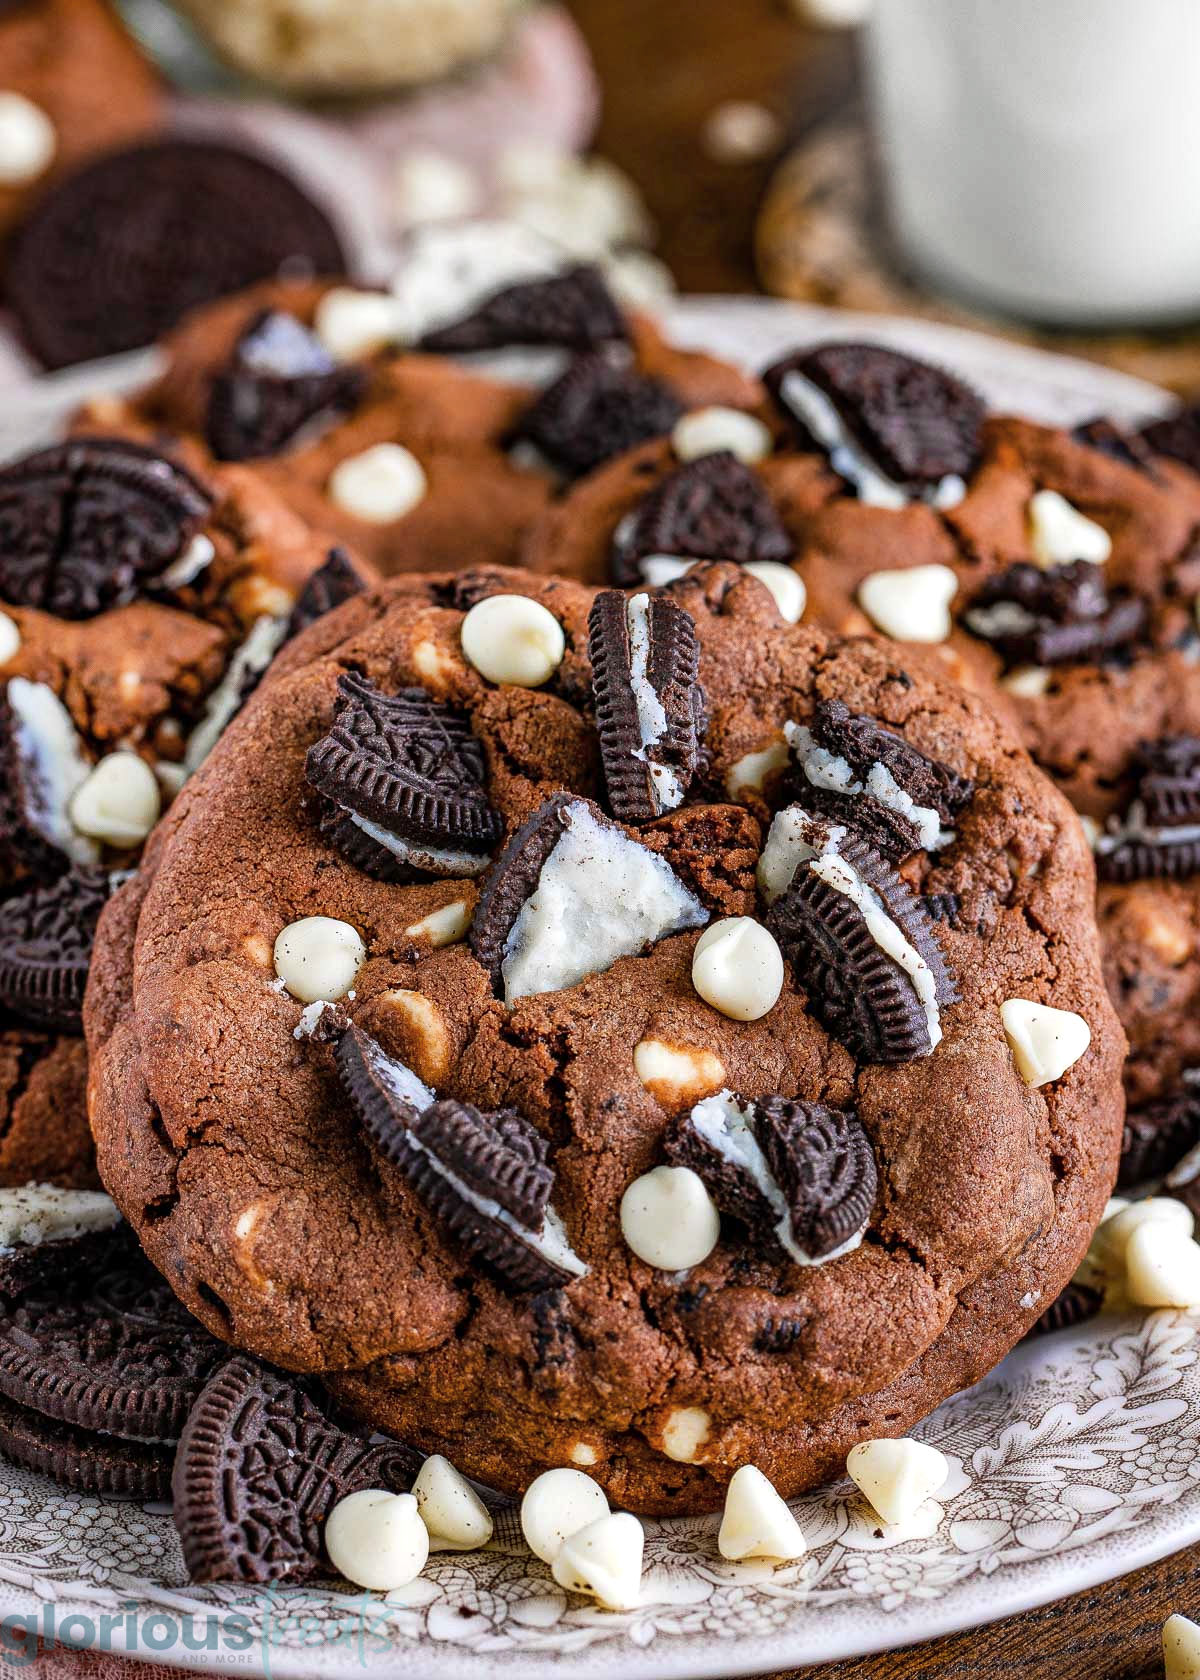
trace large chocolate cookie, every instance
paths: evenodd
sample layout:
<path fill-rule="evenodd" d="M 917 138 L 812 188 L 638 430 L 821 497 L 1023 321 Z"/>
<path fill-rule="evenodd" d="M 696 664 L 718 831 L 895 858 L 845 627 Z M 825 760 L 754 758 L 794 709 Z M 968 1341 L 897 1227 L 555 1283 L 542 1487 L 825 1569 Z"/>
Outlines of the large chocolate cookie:
<path fill-rule="evenodd" d="M 206 764 L 198 789 L 103 915 L 86 1005 L 99 1155 L 109 1189 L 192 1310 L 234 1344 L 298 1371 L 320 1372 L 361 1417 L 512 1492 L 549 1464 L 585 1465 L 623 1506 L 653 1511 L 713 1508 L 738 1464 L 757 1462 L 786 1494 L 827 1476 L 858 1437 L 899 1431 L 994 1364 L 1071 1277 L 1111 1188 L 1120 1143 L 1122 1038 L 1102 983 L 1088 848 L 1074 814 L 992 713 L 894 646 L 786 623 L 759 582 L 730 564 L 704 566 L 670 585 L 664 598 L 692 625 L 694 665 L 674 613 L 624 619 L 589 587 L 512 572 L 397 580 L 291 651 Z M 642 1258 L 646 1218 L 670 1161 L 688 1165 L 721 1216 L 718 1239 L 665 1269 Z M 385 852 L 409 837 L 421 771 L 440 856 L 401 882 L 362 868 L 329 827 L 327 801 L 362 817 L 362 790 L 379 784 L 368 837 Z M 686 719 L 694 751 L 649 761 L 676 773 L 660 815 L 614 811 L 624 760 Z M 471 810 L 500 819 L 483 876 L 438 782 L 453 757 Z M 511 655 L 505 623 L 539 648 L 541 688 L 495 684 L 467 656 L 498 673 Z M 767 926 L 782 946 L 780 995 L 762 994 Z M 652 1237 L 679 1236 L 667 1213 Z"/>

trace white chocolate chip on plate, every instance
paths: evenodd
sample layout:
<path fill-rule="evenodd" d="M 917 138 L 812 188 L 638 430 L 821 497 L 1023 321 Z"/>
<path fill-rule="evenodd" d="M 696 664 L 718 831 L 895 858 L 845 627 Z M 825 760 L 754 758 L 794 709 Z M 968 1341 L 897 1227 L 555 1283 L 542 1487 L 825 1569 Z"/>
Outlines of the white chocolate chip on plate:
<path fill-rule="evenodd" d="M 1036 1088 L 1054 1082 L 1079 1061 L 1091 1044 L 1091 1033 L 1087 1022 L 1075 1012 L 1066 1011 L 1025 999 L 1016 998 L 1005 1001 L 1001 1007 L 1001 1021 L 1019 1072 L 1027 1084 Z"/>
<path fill-rule="evenodd" d="M 366 1489 L 351 1494 L 334 1505 L 326 1522 L 323 1537 L 326 1550 L 333 1565 L 347 1580 L 370 1591 L 388 1592 L 413 1582 L 425 1566 L 429 1552 L 429 1533 L 419 1514 L 418 1500 L 410 1493 L 396 1494 L 384 1490 Z"/>
<path fill-rule="evenodd" d="M 1060 493 L 1050 490 L 1042 490 L 1032 495 L 1028 508 L 1028 518 L 1030 545 L 1036 563 L 1044 569 L 1080 561 L 1101 565 L 1110 558 L 1112 547 L 1111 537 L 1102 526 L 1083 515 Z"/>
<path fill-rule="evenodd" d="M 1129 1297 L 1135 1304 L 1152 1308 L 1173 1307 L 1185 1310 L 1200 1306 L 1200 1245 L 1180 1229 L 1159 1219 L 1140 1224 L 1131 1234 L 1125 1247 L 1126 1286 Z"/>
<path fill-rule="evenodd" d="M 946 640 L 953 629 L 949 607 L 958 590 L 958 578 L 949 567 L 938 563 L 907 568 L 874 572 L 862 580 L 858 592 L 858 601 L 877 629 L 896 640 L 932 644 Z"/>
<path fill-rule="evenodd" d="M 714 1249 L 720 1237 L 720 1216 L 702 1180 L 688 1167 L 659 1166 L 633 1180 L 624 1192 L 620 1206 L 620 1223 L 625 1242 L 635 1255 L 649 1265 L 668 1271 L 681 1271 L 702 1262 Z"/>
<path fill-rule="evenodd" d="M 340 462 L 329 477 L 328 494 L 338 507 L 370 524 L 390 524 L 403 518 L 424 498 L 427 488 L 426 475 L 419 461 L 408 449 L 397 443 L 383 442 Z"/>
<path fill-rule="evenodd" d="M 644 1532 L 637 1518 L 627 1512 L 605 1515 L 569 1537 L 553 1561 L 552 1570 L 555 1581 L 566 1590 L 591 1595 L 607 1608 L 615 1610 L 634 1609 L 639 1602 L 644 1544 Z"/>
<path fill-rule="evenodd" d="M 737 1470 L 729 1483 L 718 1538 L 718 1550 L 730 1562 L 759 1557 L 790 1561 L 803 1555 L 807 1547 L 796 1519 L 769 1479 L 756 1466 L 744 1465 Z"/>
<path fill-rule="evenodd" d="M 464 1551 L 482 1547 L 492 1538 L 493 1523 L 490 1513 L 466 1478 L 442 1455 L 432 1455 L 423 1462 L 412 1488 L 421 1518 L 429 1532 L 429 1550 L 433 1552 L 449 1550 Z"/>
<path fill-rule="evenodd" d="M 1162 1644 L 1164 1663 L 1164 1680 L 1200 1680 L 1200 1625 L 1176 1612 L 1167 1618 L 1162 1631 Z"/>
<path fill-rule="evenodd" d="M 771 433 L 763 423 L 750 413 L 723 406 L 712 406 L 689 412 L 678 421 L 671 435 L 673 449 L 678 459 L 687 462 L 712 453 L 728 451 L 745 464 L 753 464 L 771 453 L 772 445 Z"/>
<path fill-rule="evenodd" d="M 543 1472 L 531 1483 L 524 1496 L 520 1510 L 520 1522 L 523 1535 L 531 1551 L 544 1562 L 552 1564 L 566 1540 L 573 1534 L 610 1513 L 608 1500 L 599 1484 L 580 1470 L 561 1467 Z"/>
<path fill-rule="evenodd" d="M 350 990 L 366 957 L 365 947 L 356 929 L 344 921 L 324 916 L 311 916 L 300 919 L 284 928 L 276 939 L 273 952 L 276 974 L 293 997 L 306 1004 L 339 999 Z"/>
<path fill-rule="evenodd" d="M 727 1017 L 744 1022 L 757 1020 L 768 1014 L 778 1001 L 784 983 L 784 963 L 778 944 L 767 928 L 749 916 L 718 920 L 703 932 L 695 947 L 691 971 L 693 987 L 701 998 Z"/>
<path fill-rule="evenodd" d="M 119 848 L 140 846 L 154 827 L 161 812 L 161 789 L 153 769 L 133 752 L 120 750 L 101 759 L 72 797 L 69 807 L 70 820 L 78 833 Z"/>
<path fill-rule="evenodd" d="M 480 601 L 467 612 L 461 627 L 461 647 L 466 660 L 489 682 L 536 688 L 547 682 L 560 665 L 565 653 L 565 638 L 559 621 L 541 604 L 523 595 L 499 594 Z"/>
<path fill-rule="evenodd" d="M 847 1472 L 884 1523 L 893 1524 L 905 1522 L 943 1485 L 949 1475 L 949 1466 L 943 1454 L 926 1444 L 908 1438 L 867 1440 L 852 1448 L 847 1459 Z"/>

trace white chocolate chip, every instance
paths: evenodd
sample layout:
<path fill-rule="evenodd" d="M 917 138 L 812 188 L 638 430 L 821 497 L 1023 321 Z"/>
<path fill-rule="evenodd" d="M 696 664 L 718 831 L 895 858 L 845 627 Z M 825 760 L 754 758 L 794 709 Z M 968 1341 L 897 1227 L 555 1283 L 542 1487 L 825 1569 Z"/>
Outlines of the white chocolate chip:
<path fill-rule="evenodd" d="M 792 624 L 799 622 L 804 612 L 807 600 L 806 586 L 800 576 L 791 567 L 778 562 L 766 561 L 751 561 L 745 563 L 742 569 L 763 584 L 774 598 L 778 611 L 785 622 Z"/>
<path fill-rule="evenodd" d="M 573 1443 L 569 1455 L 573 1464 L 585 1468 L 590 1468 L 598 1462 L 598 1453 L 592 1445 L 581 1440 Z"/>
<path fill-rule="evenodd" d="M 1153 1308 L 1172 1307 L 1184 1309 L 1200 1306 L 1200 1245 L 1182 1231 L 1163 1221 L 1153 1220 L 1138 1226 L 1129 1238 L 1125 1250 L 1126 1284 L 1129 1297 L 1135 1304 Z"/>
<path fill-rule="evenodd" d="M 1076 1013 L 1062 1010 L 1028 1000 L 1017 998 L 1005 1001 L 1001 1007 L 1001 1021 L 1019 1072 L 1028 1085 L 1036 1088 L 1055 1082 L 1084 1055 L 1090 1046 L 1091 1032 L 1087 1022 Z"/>
<path fill-rule="evenodd" d="M 696 1463 L 702 1447 L 709 1441 L 711 1430 L 711 1417 L 705 1409 L 697 1406 L 673 1409 L 662 1431 L 662 1448 L 666 1456 L 677 1462 Z"/>
<path fill-rule="evenodd" d="M 562 1467 L 543 1472 L 530 1485 L 523 1498 L 520 1511 L 520 1522 L 523 1535 L 531 1551 L 544 1562 L 552 1564 L 568 1537 L 609 1514 L 608 1500 L 599 1484 L 579 1470 Z"/>
<path fill-rule="evenodd" d="M 688 1167 L 659 1166 L 633 1180 L 624 1192 L 620 1206 L 620 1224 L 625 1241 L 635 1255 L 649 1265 L 668 1271 L 684 1270 L 701 1262 L 713 1251 L 720 1237 L 720 1216 L 702 1180 Z"/>
<path fill-rule="evenodd" d="M 665 1108 L 682 1107 L 722 1088 L 726 1082 L 726 1069 L 718 1057 L 709 1050 L 673 1045 L 659 1039 L 644 1039 L 635 1047 L 633 1055 L 634 1068 L 641 1082 Z"/>
<path fill-rule="evenodd" d="M 767 928 L 752 918 L 743 916 L 716 921 L 701 935 L 694 950 L 691 975 L 695 992 L 713 1007 L 733 1020 L 754 1021 L 769 1013 L 779 999 L 784 979 L 784 963 L 778 944 Z"/>
<path fill-rule="evenodd" d="M 396 301 L 387 294 L 366 292 L 347 287 L 334 287 L 322 297 L 315 313 L 314 332 L 329 354 L 340 361 L 347 362 L 370 356 L 390 345 L 396 338 L 400 324 Z"/>
<path fill-rule="evenodd" d="M 412 1488 L 420 1516 L 429 1532 L 429 1551 L 465 1551 L 483 1546 L 492 1538 L 493 1522 L 488 1510 L 464 1476 L 442 1455 L 432 1455 L 423 1462 Z"/>
<path fill-rule="evenodd" d="M 18 1187 L 0 1188 L 0 1254 L 15 1247 L 58 1241 L 113 1228 L 120 1223 L 120 1213 L 110 1198 L 103 1192 L 61 1189 L 48 1184 L 31 1184 Z"/>
<path fill-rule="evenodd" d="M 1176 1612 L 1167 1618 L 1162 1631 L 1162 1643 L 1164 1663 L 1164 1680 L 1200 1680 L 1200 1625 Z"/>
<path fill-rule="evenodd" d="M 57 135 L 53 122 L 42 108 L 23 95 L 13 91 L 0 91 L 0 186 L 20 186 L 37 179 L 47 170 L 57 150 Z"/>
<path fill-rule="evenodd" d="M 732 765 L 726 776 L 726 790 L 731 798 L 736 800 L 743 791 L 760 791 L 769 776 L 784 770 L 790 765 L 790 750 L 786 740 L 780 739 L 759 750 L 746 754 Z"/>
<path fill-rule="evenodd" d="M 485 598 L 468 611 L 461 626 L 461 643 L 464 656 L 485 679 L 493 683 L 535 688 L 547 682 L 559 666 L 565 654 L 565 638 L 559 621 L 541 604 L 523 595 L 501 594 Z"/>
<path fill-rule="evenodd" d="M 459 942 L 465 938 L 471 924 L 472 914 L 470 906 L 466 900 L 457 900 L 434 911 L 405 929 L 405 934 L 412 939 L 427 939 L 433 947 L 437 948 Z"/>
<path fill-rule="evenodd" d="M 943 1485 L 949 1473 L 948 1461 L 937 1449 L 909 1438 L 867 1440 L 852 1448 L 847 1459 L 847 1472 L 880 1518 L 887 1524 L 903 1523 L 912 1517 L 923 1503 Z"/>
<path fill-rule="evenodd" d="M 672 446 L 678 459 L 687 462 L 713 453 L 728 451 L 745 464 L 753 464 L 771 453 L 772 445 L 771 433 L 761 421 L 749 413 L 724 406 L 712 406 L 699 409 L 685 415 L 678 421 L 671 435 Z"/>
<path fill-rule="evenodd" d="M 1079 561 L 1102 565 L 1111 556 L 1112 540 L 1103 527 L 1083 515 L 1057 491 L 1043 490 L 1032 495 L 1028 508 L 1029 541 L 1033 557 L 1039 566 L 1047 568 Z"/>
<path fill-rule="evenodd" d="M 859 586 L 858 601 L 877 629 L 896 640 L 932 644 L 944 641 L 951 633 L 952 621 L 949 609 L 958 589 L 958 578 L 949 567 L 937 563 L 909 568 L 881 571 L 868 575 Z"/>
<path fill-rule="evenodd" d="M 344 921 L 319 915 L 302 918 L 284 928 L 275 941 L 273 954 L 276 974 L 293 997 L 306 1004 L 339 999 L 350 990 L 366 957 L 365 947 L 358 931 Z"/>
<path fill-rule="evenodd" d="M 739 1561 L 749 1558 L 794 1559 L 804 1555 L 807 1546 L 795 1517 L 767 1477 L 754 1466 L 744 1465 L 736 1471 L 728 1486 L 718 1540 L 718 1549 L 726 1560 Z"/>
<path fill-rule="evenodd" d="M 640 1596 L 644 1533 L 636 1517 L 624 1512 L 606 1515 L 571 1536 L 562 1547 L 552 1565 L 554 1580 L 568 1591 L 589 1594 L 610 1610 L 630 1610 L 637 1606 Z"/>
<path fill-rule="evenodd" d="M 18 625 L 8 614 L 0 612 L 0 665 L 10 661 L 20 649 L 22 639 Z"/>
<path fill-rule="evenodd" d="M 115 847 L 126 848 L 141 845 L 155 825 L 161 812 L 161 789 L 152 767 L 131 751 L 117 751 L 101 759 L 72 797 L 68 809 L 71 822 L 78 833 Z"/>
<path fill-rule="evenodd" d="M 370 524 L 387 524 L 400 520 L 421 502 L 427 492 L 427 479 L 421 464 L 409 450 L 397 443 L 384 441 L 340 462 L 329 478 L 328 495 L 341 509 Z"/>
<path fill-rule="evenodd" d="M 419 1514 L 418 1502 L 412 1494 L 395 1494 L 384 1490 L 366 1489 L 352 1494 L 335 1504 L 326 1522 L 323 1536 L 326 1551 L 336 1570 L 349 1581 L 368 1590 L 386 1592 L 406 1585 L 418 1577 L 429 1556 L 429 1534 Z"/>
<path fill-rule="evenodd" d="M 779 119 L 766 107 L 755 101 L 729 100 L 715 107 L 704 121 L 702 136 L 705 151 L 718 162 L 729 163 L 749 162 L 768 156 L 781 145 L 783 134 Z"/>
<path fill-rule="evenodd" d="M 1134 1234 L 1148 1225 L 1162 1225 L 1182 1238 L 1192 1238 L 1194 1231 L 1194 1218 L 1187 1206 L 1176 1198 L 1151 1196 L 1128 1204 L 1115 1198 L 1110 1203 L 1092 1241 L 1089 1252 L 1108 1275 L 1119 1274 L 1125 1268 L 1128 1248 Z"/>
<path fill-rule="evenodd" d="M 1052 677 L 1051 671 L 1042 667 L 1030 666 L 1016 669 L 1001 678 L 1000 686 L 1018 698 L 1031 699 L 1042 698 L 1048 691 Z"/>
<path fill-rule="evenodd" d="M 431 148 L 406 151 L 396 166 L 394 200 L 397 216 L 404 226 L 477 215 L 481 206 L 481 187 L 476 175 L 456 158 Z"/>
<path fill-rule="evenodd" d="M 429 1085 L 436 1087 L 444 1081 L 451 1061 L 451 1042 L 443 1014 L 436 1004 L 424 994 L 415 990 L 393 989 L 380 995 L 376 1007 L 388 1010 L 397 1028 L 399 1058 L 410 1067 Z"/>

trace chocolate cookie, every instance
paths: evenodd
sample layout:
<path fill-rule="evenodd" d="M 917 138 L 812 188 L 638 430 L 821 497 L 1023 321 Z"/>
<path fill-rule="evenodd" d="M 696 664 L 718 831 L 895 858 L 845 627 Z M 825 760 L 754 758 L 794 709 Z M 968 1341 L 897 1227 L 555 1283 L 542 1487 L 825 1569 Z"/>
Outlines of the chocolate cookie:
<path fill-rule="evenodd" d="M 861 1436 L 900 1430 L 990 1367 L 1073 1275 L 1112 1184 L 1120 1142 L 1122 1038 L 1102 983 L 1086 842 L 1071 810 L 988 709 L 891 645 L 787 623 L 760 584 L 735 564 L 702 565 L 654 596 L 673 647 L 694 635 L 705 755 L 676 809 L 648 822 L 619 816 L 597 730 L 589 636 L 607 637 L 609 607 L 589 587 L 512 572 L 395 580 L 292 649 L 205 766 L 202 785 L 103 913 L 86 1006 L 100 1165 L 119 1204 L 193 1311 L 234 1345 L 295 1370 L 320 1374 L 357 1416 L 510 1492 L 551 1464 L 584 1464 L 622 1506 L 649 1511 L 713 1509 L 738 1464 L 758 1462 L 786 1494 L 827 1476 Z M 413 810 L 408 719 L 419 714 L 436 748 L 418 768 L 466 757 L 463 792 L 500 822 L 483 877 L 464 866 L 409 881 L 381 880 L 342 848 L 323 803 L 378 783 L 383 809 Z M 642 1255 L 696 1233 L 651 1215 L 670 1163 L 687 1163 L 712 1202 L 704 1242 L 678 1264 Z M 511 636 L 538 639 L 540 688 L 494 683 L 470 659 L 503 673 Z M 818 748 L 839 812 L 803 807 Z M 907 823 L 903 855 L 878 851 L 879 809 Z M 360 706 L 383 726 L 342 728 Z"/>

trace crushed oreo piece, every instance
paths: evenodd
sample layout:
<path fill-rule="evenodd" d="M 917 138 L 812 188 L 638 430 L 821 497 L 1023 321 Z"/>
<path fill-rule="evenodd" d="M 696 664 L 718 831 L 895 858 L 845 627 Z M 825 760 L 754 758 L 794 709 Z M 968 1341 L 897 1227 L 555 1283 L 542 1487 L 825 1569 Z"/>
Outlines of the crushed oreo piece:
<path fill-rule="evenodd" d="M 555 1175 L 548 1162 L 548 1144 L 534 1126 L 513 1109 L 490 1113 L 450 1099 L 437 1100 L 408 1069 L 385 1055 L 379 1044 L 354 1026 L 340 1037 L 335 1056 L 342 1085 L 362 1125 L 380 1155 L 397 1168 L 452 1239 L 519 1291 L 561 1288 L 587 1270 L 571 1249 L 564 1230 L 549 1203 Z"/>
<path fill-rule="evenodd" d="M 490 976 L 498 993 L 510 1004 L 524 996 L 566 989 L 671 935 L 705 925 L 709 913 L 664 859 L 606 819 L 588 799 L 562 792 L 549 799 L 514 833 L 485 881 L 469 936 L 471 950 Z"/>
<path fill-rule="evenodd" d="M 329 1571 L 321 1543 L 322 1528 L 335 1503 L 364 1489 L 408 1490 L 422 1457 L 399 1442 L 372 1441 L 366 1433 L 337 1424 L 311 1381 L 274 1371 L 245 1356 L 236 1354 L 214 1372 L 198 1397 L 181 1437 L 173 1475 L 174 1520 L 191 1580 L 195 1583 L 300 1581 Z"/>
<path fill-rule="evenodd" d="M 433 699 L 423 689 L 408 689 L 389 697 L 356 672 L 339 677 L 339 695 L 332 728 L 307 754 L 307 781 L 333 805 L 322 822 L 325 834 L 359 867 L 383 879 L 402 880 L 430 875 L 472 875 L 486 867 L 488 851 L 500 835 L 500 820 L 487 799 L 485 752 L 463 716 Z"/>
<path fill-rule="evenodd" d="M 75 1034 L 82 1033 L 82 1003 L 97 922 L 110 893 L 110 874 L 99 870 L 75 870 L 48 886 L 35 888 L 0 905 L 0 1006 L 39 1027 Z"/>
<path fill-rule="evenodd" d="M 878 1171 L 870 1142 L 856 1114 L 781 1096 L 750 1100 L 727 1091 L 703 1101 L 673 1123 L 663 1143 L 671 1164 L 690 1167 L 702 1178 L 720 1212 L 742 1220 L 760 1241 L 776 1244 L 798 1264 L 809 1265 L 832 1259 L 856 1246 L 869 1221 L 878 1188 Z"/>
<path fill-rule="evenodd" d="M 206 421 L 206 442 L 217 460 L 236 461 L 273 456 L 283 451 L 307 425 L 324 415 L 345 415 L 355 410 L 366 390 L 367 374 L 360 366 L 336 362 L 313 332 L 288 313 L 268 310 L 257 314 L 239 338 L 228 365 L 213 377 Z"/>
<path fill-rule="evenodd" d="M 620 820 L 636 824 L 650 821 L 681 805 L 699 765 L 706 722 L 703 693 L 698 680 L 699 645 L 692 616 L 669 598 L 641 593 L 630 597 L 615 589 L 597 594 L 589 616 L 589 653 L 597 729 L 610 808 Z"/>
<path fill-rule="evenodd" d="M 1027 1339 L 1074 1327 L 1097 1315 L 1104 1305 L 1103 1290 L 1086 1283 L 1071 1281 L 1054 1301 L 1046 1309 L 1026 1333 Z"/>
<path fill-rule="evenodd" d="M 776 816 L 760 864 L 760 882 L 770 902 L 767 924 L 792 966 L 814 1016 L 864 1062 L 895 1064 L 929 1055 L 941 1040 L 940 1010 L 957 998 L 928 909 L 871 845 L 855 833 L 815 819 L 794 805 Z"/>
<path fill-rule="evenodd" d="M 1123 882 L 1147 878 L 1182 879 L 1200 872 L 1200 737 L 1180 735 L 1143 744 L 1133 758 L 1130 771 L 1135 794 L 1122 817 L 1110 820 L 1108 829 L 1095 843 L 1097 873 L 1102 881 Z"/>
<path fill-rule="evenodd" d="M 15 605 L 34 608 L 68 619 L 84 619 L 128 602 L 182 554 L 213 507 L 211 495 L 188 471 L 145 446 L 113 438 L 80 437 L 30 454 L 0 469 L 0 598 Z"/>
<path fill-rule="evenodd" d="M 917 850 L 935 851 L 951 843 L 954 825 L 974 795 L 974 783 L 911 746 L 904 738 L 864 714 L 853 713 L 841 699 L 818 702 L 810 726 L 789 724 L 785 730 L 796 766 L 796 795 L 807 808 L 854 828 L 884 856 L 898 862 Z"/>
<path fill-rule="evenodd" d="M 1075 561 L 1046 569 L 1024 562 L 1015 564 L 981 586 L 963 619 L 968 629 L 997 649 L 1009 665 L 1030 664 L 1044 667 L 1079 662 L 1099 662 L 1143 637 L 1150 617 L 1144 599 L 1126 592 L 1108 590 L 1102 568 L 1086 561 Z"/>
<path fill-rule="evenodd" d="M 559 273 L 510 285 L 485 298 L 467 317 L 425 333 L 419 341 L 419 349 L 438 353 L 463 354 L 520 345 L 555 346 L 583 352 L 627 338 L 627 324 L 600 270 L 592 264 L 580 264 Z"/>
<path fill-rule="evenodd" d="M 1200 1142 L 1200 1084 L 1191 1082 L 1161 1101 L 1130 1111 L 1126 1119 L 1117 1184 L 1120 1189 L 1132 1188 L 1169 1175 Z"/>
<path fill-rule="evenodd" d="M 684 413 L 683 403 L 667 385 L 598 353 L 575 358 L 559 379 L 547 388 L 520 418 L 511 440 L 532 443 L 554 466 L 569 476 L 580 476 L 647 441 L 668 434 Z"/>
<path fill-rule="evenodd" d="M 802 440 L 828 451 L 834 471 L 858 485 L 864 500 L 886 503 L 885 489 L 942 499 L 949 482 L 961 487 L 975 469 L 981 452 L 981 430 L 986 411 L 982 398 L 962 380 L 916 358 L 876 345 L 839 342 L 792 354 L 767 368 L 762 378 L 778 404 L 799 426 Z M 872 484 L 880 475 L 887 485 Z"/>
<path fill-rule="evenodd" d="M 1072 434 L 1075 440 L 1108 456 L 1124 465 L 1132 466 L 1152 477 L 1158 477 L 1154 467 L 1153 454 L 1141 435 L 1120 430 L 1110 418 L 1098 416 L 1091 420 L 1076 426 Z"/>
<path fill-rule="evenodd" d="M 651 556 L 729 561 L 742 564 L 752 561 L 788 562 L 795 548 L 760 478 L 729 451 L 718 451 L 684 464 L 667 475 L 620 524 L 613 536 L 610 561 L 613 580 L 620 587 L 634 587 L 643 581 L 640 562 Z"/>
<path fill-rule="evenodd" d="M 1194 403 L 1180 408 L 1170 417 L 1152 422 L 1143 427 L 1139 435 L 1154 453 L 1179 461 L 1200 475 L 1200 405 Z"/>
<path fill-rule="evenodd" d="M 345 549 L 336 545 L 331 548 L 325 561 L 310 577 L 298 597 L 287 624 L 284 640 L 289 641 L 338 606 L 366 590 L 367 585 Z"/>

